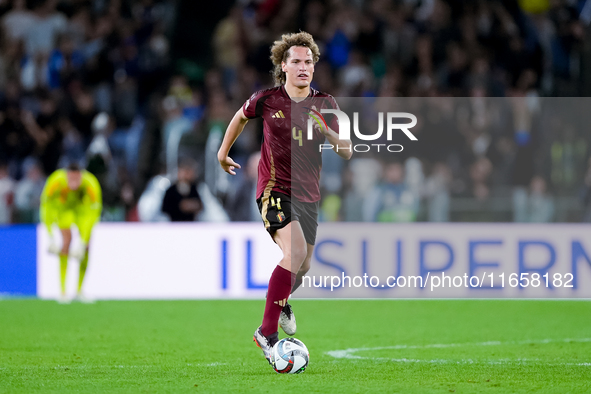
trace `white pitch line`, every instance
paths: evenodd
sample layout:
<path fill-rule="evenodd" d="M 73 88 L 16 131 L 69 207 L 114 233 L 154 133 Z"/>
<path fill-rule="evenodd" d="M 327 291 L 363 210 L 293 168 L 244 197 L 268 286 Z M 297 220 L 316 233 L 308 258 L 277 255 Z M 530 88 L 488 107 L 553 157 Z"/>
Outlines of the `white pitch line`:
<path fill-rule="evenodd" d="M 407 363 L 457 364 L 473 364 L 477 363 L 494 364 L 527 363 L 535 362 L 542 363 L 544 362 L 538 359 L 504 359 L 492 361 L 486 361 L 467 359 L 456 360 L 436 359 L 430 360 L 399 358 L 375 357 L 359 356 L 354 353 L 368 351 L 391 350 L 422 349 L 462 347 L 493 346 L 521 345 L 559 343 L 586 343 L 591 342 L 591 338 L 566 338 L 564 339 L 554 339 L 511 341 L 504 342 L 498 341 L 491 341 L 475 343 L 427 344 L 429 345 L 399 345 L 376 347 L 350 348 L 349 349 L 329 351 L 326 354 L 338 359 L 373 360 Z M 543 363 L 546 365 L 591 366 L 589 362 L 581 363 L 557 363 L 551 364 Z"/>
<path fill-rule="evenodd" d="M 54 366 L 32 365 L 24 366 L 23 369 L 44 369 L 48 368 L 56 370 L 65 368 L 72 369 L 89 369 L 106 368 L 129 369 L 139 368 L 148 369 L 160 368 L 160 366 L 154 365 L 88 365 L 82 364 L 78 365 L 60 365 Z M 216 362 L 211 363 L 187 363 L 186 366 L 207 367 L 214 367 L 228 365 L 228 363 Z M 0 367 L 0 370 L 9 369 L 5 367 Z"/>

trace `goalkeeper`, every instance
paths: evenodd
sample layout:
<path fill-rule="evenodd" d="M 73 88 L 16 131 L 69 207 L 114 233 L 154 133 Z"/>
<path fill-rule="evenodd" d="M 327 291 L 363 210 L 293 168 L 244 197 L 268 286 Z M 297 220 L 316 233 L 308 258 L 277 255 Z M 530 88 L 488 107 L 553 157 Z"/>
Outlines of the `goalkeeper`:
<path fill-rule="evenodd" d="M 66 291 L 66 276 L 69 254 L 80 260 L 77 296 L 76 299 L 80 301 L 86 301 L 81 291 L 88 263 L 89 243 L 93 226 L 100 218 L 102 207 L 102 191 L 96 177 L 86 170 L 81 170 L 77 165 L 73 164 L 64 169 L 59 169 L 52 173 L 47 180 L 41 196 L 40 218 L 45 225 L 50 236 L 50 252 L 59 255 L 60 266 L 61 302 L 67 302 Z M 78 250 L 69 251 L 72 238 L 71 226 L 76 225 L 80 234 L 81 246 Z M 61 250 L 57 244 L 53 231 L 54 223 L 58 226 L 63 240 Z"/>

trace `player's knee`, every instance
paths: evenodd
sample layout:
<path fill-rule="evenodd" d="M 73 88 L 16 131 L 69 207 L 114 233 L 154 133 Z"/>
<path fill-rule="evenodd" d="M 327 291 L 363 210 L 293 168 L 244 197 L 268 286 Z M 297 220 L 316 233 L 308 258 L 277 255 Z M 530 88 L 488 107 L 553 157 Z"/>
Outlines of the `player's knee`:
<path fill-rule="evenodd" d="M 311 256 L 310 256 L 307 254 L 299 270 L 299 274 L 303 275 L 308 272 L 310 268 Z"/>
<path fill-rule="evenodd" d="M 296 253 L 294 255 L 294 260 L 300 264 L 300 265 L 304 264 L 305 261 L 307 256 L 307 250 L 305 246 L 304 247 L 300 247 L 296 249 Z"/>
<path fill-rule="evenodd" d="M 300 268 L 298 272 L 299 275 L 302 276 L 306 274 L 309 271 L 310 267 L 309 261 L 310 260 L 306 259 Z"/>
<path fill-rule="evenodd" d="M 292 247 L 284 253 L 284 259 L 290 261 L 292 266 L 300 267 L 304 261 L 306 257 L 307 253 L 306 248 L 301 247 L 297 247 L 292 245 Z"/>

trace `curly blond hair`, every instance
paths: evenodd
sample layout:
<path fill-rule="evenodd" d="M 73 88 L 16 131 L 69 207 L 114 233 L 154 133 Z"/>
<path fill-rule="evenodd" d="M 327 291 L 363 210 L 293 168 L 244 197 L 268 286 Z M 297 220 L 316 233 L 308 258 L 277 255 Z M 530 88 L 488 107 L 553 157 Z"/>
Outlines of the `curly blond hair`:
<path fill-rule="evenodd" d="M 275 41 L 271 49 L 271 54 L 270 58 L 274 66 L 272 74 L 276 86 L 285 84 L 286 80 L 286 76 L 281 67 L 281 63 L 286 61 L 290 53 L 289 49 L 294 46 L 300 46 L 309 48 L 312 53 L 314 63 L 318 62 L 320 55 L 320 51 L 311 34 L 304 32 L 285 34 L 283 34 L 280 40 Z"/>

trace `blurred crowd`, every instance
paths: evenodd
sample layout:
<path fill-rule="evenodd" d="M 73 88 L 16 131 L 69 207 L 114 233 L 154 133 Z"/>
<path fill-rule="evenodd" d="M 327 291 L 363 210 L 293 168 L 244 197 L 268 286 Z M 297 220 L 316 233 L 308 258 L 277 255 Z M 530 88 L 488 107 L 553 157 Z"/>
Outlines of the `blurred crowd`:
<path fill-rule="evenodd" d="M 170 60 L 169 43 L 175 16 L 175 4 L 170 1 L 144 1 L 130 2 L 115 0 L 104 1 L 2 0 L 0 4 L 1 49 L 0 54 L 0 177 L 2 201 L 0 205 L 0 222 L 32 222 L 38 215 L 39 195 L 46 177 L 55 170 L 71 162 L 79 162 L 97 175 L 104 191 L 106 214 L 121 220 L 133 217 L 133 211 L 141 185 L 137 181 L 140 139 L 147 128 L 152 94 L 166 84 Z"/>
<path fill-rule="evenodd" d="M 445 104 L 436 111 L 426 109 L 433 127 L 422 130 L 423 148 L 398 155 L 353 158 L 350 162 L 338 162 L 327 155 L 323 169 L 321 219 L 329 221 L 504 221 L 535 222 L 591 220 L 591 180 L 590 139 L 581 121 L 566 122 L 568 115 L 584 114 L 584 98 L 563 103 L 562 116 L 541 116 L 556 105 L 552 98 L 586 96 L 591 53 L 588 47 L 591 6 L 586 0 L 238 0 L 211 33 L 212 55 L 198 61 L 203 72 L 188 72 L 171 51 L 180 1 L 169 0 L 0 0 L 1 49 L 0 54 L 0 223 L 37 221 L 39 196 L 46 175 L 72 161 L 81 162 L 99 178 L 104 192 L 104 220 L 171 220 L 162 210 L 163 197 L 171 187 L 178 187 L 179 162 L 194 161 L 192 178 L 185 181 L 200 202 L 191 209 L 196 220 L 260 220 L 254 200 L 254 185 L 262 132 L 261 121 L 250 121 L 230 154 L 244 168 L 232 179 L 220 170 L 215 154 L 232 115 L 254 91 L 272 86 L 269 46 L 283 33 L 303 30 L 313 34 L 321 50 L 321 61 L 316 65 L 313 86 L 336 97 L 395 98 L 428 97 Z M 503 113 L 496 101 L 488 102 L 487 97 L 503 97 L 510 108 Z M 447 133 L 431 131 L 448 121 Z M 579 103 L 580 112 L 569 110 L 571 103 Z"/>

